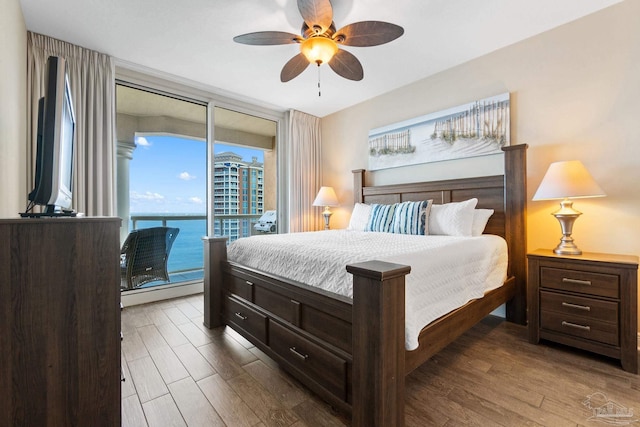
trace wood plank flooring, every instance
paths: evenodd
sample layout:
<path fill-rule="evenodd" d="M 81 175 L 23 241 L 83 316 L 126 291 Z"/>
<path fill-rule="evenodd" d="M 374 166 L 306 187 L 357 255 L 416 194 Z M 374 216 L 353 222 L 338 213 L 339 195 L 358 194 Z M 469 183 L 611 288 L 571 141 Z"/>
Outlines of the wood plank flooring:
<path fill-rule="evenodd" d="M 229 328 L 207 329 L 203 326 L 203 296 L 198 295 L 162 302 L 125 308 L 122 314 L 122 364 L 126 380 L 122 384 L 122 426 L 253 426 L 304 427 L 350 425 L 349 420 L 333 410 L 278 367 L 271 359 Z M 623 372 L 616 361 L 549 343 L 535 346 L 526 342 L 526 328 L 488 317 L 407 377 L 405 414 L 407 426 L 594 426 L 607 424 L 589 419 L 595 412 L 582 404 L 592 393 L 602 392 L 611 401 L 640 413 L 640 376 Z M 593 399 L 593 407 L 604 402 L 598 394 Z"/>

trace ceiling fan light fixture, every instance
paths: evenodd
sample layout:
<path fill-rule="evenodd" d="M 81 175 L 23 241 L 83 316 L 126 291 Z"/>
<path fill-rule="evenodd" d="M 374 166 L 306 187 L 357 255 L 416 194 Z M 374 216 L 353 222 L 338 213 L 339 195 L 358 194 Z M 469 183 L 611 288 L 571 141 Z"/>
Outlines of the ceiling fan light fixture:
<path fill-rule="evenodd" d="M 300 50 L 310 63 L 315 63 L 319 65 L 324 63 L 328 63 L 338 51 L 338 47 L 335 41 L 330 38 L 322 36 L 314 36 L 316 37 L 311 37 L 303 41 L 300 46 Z"/>
<path fill-rule="evenodd" d="M 251 45 L 282 45 L 299 43 L 300 52 L 288 61 L 281 70 L 280 77 L 281 82 L 287 82 L 298 76 L 311 64 L 321 65 L 327 63 L 336 74 L 344 78 L 354 81 L 361 81 L 364 76 L 362 65 L 357 58 L 346 49 L 339 49 L 339 45 L 359 47 L 365 47 L 381 45 L 392 41 L 403 35 L 404 29 L 397 25 L 380 21 L 361 21 L 346 25 L 337 30 L 333 18 L 333 11 L 331 0 L 296 0 L 299 12 L 303 20 L 300 35 L 279 31 L 261 31 L 239 35 L 233 38 L 234 42 Z M 320 74 L 320 66 L 317 73 Z"/>

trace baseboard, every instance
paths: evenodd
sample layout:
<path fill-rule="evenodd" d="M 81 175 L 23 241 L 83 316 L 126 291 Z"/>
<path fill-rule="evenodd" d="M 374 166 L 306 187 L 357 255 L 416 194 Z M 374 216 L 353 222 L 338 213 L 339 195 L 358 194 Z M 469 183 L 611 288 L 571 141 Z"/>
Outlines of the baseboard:
<path fill-rule="evenodd" d="M 121 294 L 121 302 L 124 307 L 149 303 L 169 299 L 201 293 L 203 292 L 203 281 L 171 286 L 164 286 L 153 288 L 148 288 L 128 291 Z"/>

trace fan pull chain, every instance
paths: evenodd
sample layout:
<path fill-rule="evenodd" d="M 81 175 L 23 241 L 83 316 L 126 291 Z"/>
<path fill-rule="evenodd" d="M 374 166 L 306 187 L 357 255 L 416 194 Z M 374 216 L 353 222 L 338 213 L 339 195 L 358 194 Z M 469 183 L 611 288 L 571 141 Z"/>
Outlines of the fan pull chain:
<path fill-rule="evenodd" d="M 318 63 L 318 96 L 321 97 L 321 74 L 320 63 Z"/>

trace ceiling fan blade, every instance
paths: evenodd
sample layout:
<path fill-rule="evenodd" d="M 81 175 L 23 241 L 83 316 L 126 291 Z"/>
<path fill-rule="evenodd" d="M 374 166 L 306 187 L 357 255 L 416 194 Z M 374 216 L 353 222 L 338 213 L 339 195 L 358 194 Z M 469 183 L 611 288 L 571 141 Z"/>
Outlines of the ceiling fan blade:
<path fill-rule="evenodd" d="M 280 78 L 282 82 L 287 82 L 298 76 L 300 74 L 306 69 L 309 64 L 309 62 L 303 54 L 299 53 L 288 61 L 282 69 Z"/>
<path fill-rule="evenodd" d="M 331 26 L 333 19 L 333 12 L 330 0 L 297 0 L 298 8 L 302 17 L 309 28 L 316 30 L 319 35 L 323 33 Z"/>
<path fill-rule="evenodd" d="M 344 27 L 339 30 L 333 35 L 333 39 L 337 42 L 344 45 L 362 47 L 374 46 L 386 43 L 396 39 L 404 34 L 404 29 L 397 25 L 385 22 L 377 21 L 364 21 L 351 24 Z"/>
<path fill-rule="evenodd" d="M 345 78 L 356 81 L 362 80 L 364 75 L 362 66 L 358 59 L 352 54 L 344 50 L 340 49 L 329 62 L 329 66 L 339 75 Z"/>
<path fill-rule="evenodd" d="M 253 45 L 277 45 L 298 43 L 303 40 L 301 37 L 295 34 L 285 32 L 273 31 L 264 31 L 262 32 L 255 32 L 236 36 L 232 39 L 238 43 Z"/>

